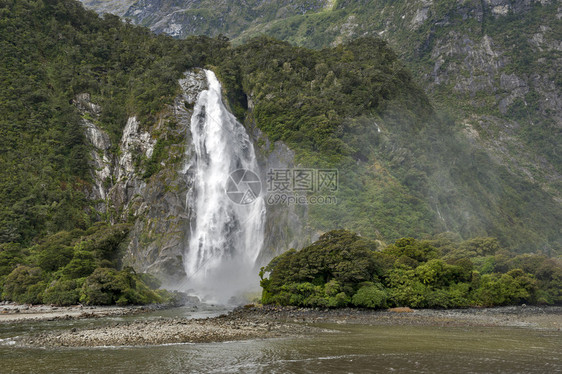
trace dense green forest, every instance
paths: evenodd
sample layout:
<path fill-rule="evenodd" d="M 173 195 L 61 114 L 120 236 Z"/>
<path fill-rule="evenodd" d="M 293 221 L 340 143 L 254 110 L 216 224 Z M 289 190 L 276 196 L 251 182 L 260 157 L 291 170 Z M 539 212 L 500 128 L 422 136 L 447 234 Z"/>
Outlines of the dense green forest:
<path fill-rule="evenodd" d="M 521 251 L 535 250 L 556 251 L 560 249 L 561 232 L 551 224 L 560 218 L 560 155 L 557 151 L 561 137 L 559 101 L 560 94 L 559 49 L 560 31 L 557 3 L 519 0 L 487 2 L 415 1 L 366 1 L 360 0 L 316 1 L 287 0 L 279 1 L 161 1 L 157 4 L 142 2 L 131 4 L 125 16 L 140 24 L 150 26 L 156 33 L 168 33 L 180 38 L 195 34 L 217 35 L 224 33 L 244 50 L 246 44 L 258 35 L 267 35 L 294 45 L 320 50 L 368 36 L 383 37 L 412 72 L 413 79 L 423 86 L 439 113 L 447 113 L 445 120 L 420 124 L 422 131 L 397 133 L 396 125 L 403 128 L 419 115 L 409 113 L 409 104 L 387 113 L 394 120 L 387 133 L 378 134 L 384 144 L 379 149 L 376 169 L 387 171 L 396 181 L 378 181 L 367 195 L 399 202 L 389 211 L 402 216 L 389 223 L 387 203 L 378 206 L 368 198 L 359 198 L 338 213 L 353 212 L 350 219 L 339 217 L 341 225 L 373 236 L 373 224 L 383 237 L 396 239 L 402 234 L 414 235 L 421 231 L 446 230 L 461 232 L 465 238 L 475 235 L 499 236 L 502 242 Z M 291 89 L 266 75 L 254 74 L 244 87 L 270 87 L 282 90 L 286 95 L 268 92 L 271 101 L 260 108 L 260 127 L 278 127 L 274 135 L 299 136 L 302 143 L 303 130 L 288 129 L 284 123 L 287 105 L 300 105 L 302 98 L 326 92 L 334 106 L 326 105 L 341 117 L 339 103 L 347 101 L 334 99 L 334 95 L 347 96 L 336 88 L 326 89 L 325 65 L 319 66 L 316 78 L 310 67 L 299 63 L 292 72 L 278 69 L 272 77 L 292 75 Z M 339 131 L 364 131 L 367 139 L 376 139 L 377 134 L 356 125 L 357 121 L 346 121 L 354 125 Z M 354 219 L 359 205 L 367 207 L 366 215 L 374 218 L 361 217 L 359 225 Z M 275 70 L 281 60 L 274 58 L 267 70 Z M 369 109 L 359 108 L 358 112 L 370 117 L 374 104 Z M 254 54 L 245 57 L 255 71 Z M 351 72 L 336 83 L 350 83 Z M 336 221 L 330 220 L 321 228 L 328 231 Z M 407 233 L 392 230 L 398 222 Z M 381 124 L 376 116 L 362 120 Z M 370 153 L 362 141 L 361 156 Z M 352 80 L 354 93 L 363 87 Z M 409 217 L 415 217 L 424 223 L 407 222 Z M 337 75 L 339 70 L 328 63 L 331 72 Z M 326 216 L 325 211 L 314 219 L 319 222 Z M 410 90 L 411 84 L 400 84 L 399 88 Z M 335 140 L 335 150 L 346 149 Z M 369 177 L 353 178 L 346 175 L 347 179 L 373 180 Z M 313 113 L 321 119 L 327 110 Z M 416 206 L 414 211 L 407 208 L 413 200 Z M 101 3 L 86 1 L 96 9 Z M 392 157 L 391 167 L 382 161 Z M 290 93 L 305 93 L 296 99 Z M 348 170 L 351 164 L 342 164 L 341 169 Z M 304 123 L 301 112 L 296 123 Z M 276 104 L 280 96 L 284 107 Z M 267 63 L 259 63 L 260 71 Z M 309 104 L 303 108 L 318 108 Z"/>
<path fill-rule="evenodd" d="M 128 270 L 121 270 L 119 244 L 126 238 L 127 228 L 118 225 L 113 227 L 96 224 L 104 218 L 93 208 L 96 202 L 86 199 L 86 193 L 91 188 L 88 149 L 81 123 L 81 115 L 73 102 L 77 94 L 87 92 L 103 109 L 96 123 L 109 134 L 116 145 L 129 115 L 138 115 L 144 125 L 150 123 L 178 91 L 177 80 L 186 69 L 201 65 L 205 54 L 199 50 L 213 45 L 213 40 L 180 43 L 165 36 L 155 36 L 145 29 L 125 23 L 115 16 L 100 18 L 74 1 L 3 1 L 0 6 L 0 220 L 0 289 L 3 298 L 21 302 L 67 304 L 81 302 L 97 304 L 138 303 L 164 300 L 149 289 L 142 276 Z"/>
<path fill-rule="evenodd" d="M 462 133 L 462 127 L 446 112 L 435 110 L 426 96 L 413 80 L 411 75 L 386 43 L 376 38 L 360 38 L 345 45 L 317 51 L 292 46 L 286 43 L 263 37 L 228 50 L 231 55 L 219 65 L 219 72 L 240 118 L 246 113 L 246 121 L 254 122 L 273 140 L 283 140 L 297 152 L 297 162 L 308 167 L 333 167 L 340 170 L 339 206 L 310 206 L 312 226 L 324 231 L 341 227 L 384 240 L 395 240 L 405 235 L 414 236 L 450 231 L 460 233 L 463 238 L 486 235 L 498 237 L 503 244 L 520 252 L 540 250 L 555 254 L 560 248 L 562 239 L 558 223 L 562 218 L 558 204 L 536 184 L 513 174 Z M 253 103 L 250 111 L 244 110 L 248 99 Z"/>
<path fill-rule="evenodd" d="M 157 279 L 147 274 L 136 274 L 132 268 L 121 269 L 122 246 L 129 231 L 129 224 L 109 225 L 100 223 L 92 226 L 86 231 L 75 229 L 71 231 L 62 231 L 43 240 L 31 248 L 23 248 L 17 244 L 3 244 L 0 248 L 0 275 L 2 298 L 22 303 L 38 304 L 73 305 L 80 303 L 94 305 L 110 305 L 145 304 L 157 302 L 172 301 L 173 295 L 163 290 L 155 290 L 161 285 Z"/>
<path fill-rule="evenodd" d="M 317 167 L 337 167 L 342 171 L 341 206 L 313 209 L 314 226 L 326 231 L 338 225 L 371 235 L 378 232 L 381 239 L 394 240 L 404 235 L 456 231 L 466 238 L 485 234 L 498 237 L 504 243 L 523 251 L 539 249 L 549 251 L 560 247 L 560 212 L 552 198 L 535 185 L 513 175 L 460 135 L 458 125 L 445 116 L 435 113 L 423 91 L 413 82 L 409 72 L 385 43 L 375 38 L 363 38 L 342 46 L 318 51 L 299 48 L 267 38 L 259 38 L 239 47 L 230 47 L 227 39 L 195 38 L 176 40 L 122 22 L 112 15 L 101 19 L 72 1 L 34 2 L 3 2 L 2 37 L 2 124 L 2 159 L 0 241 L 28 244 L 35 238 L 76 227 L 85 229 L 98 218 L 83 195 L 88 186 L 87 151 L 81 127 L 79 114 L 72 101 L 78 93 L 89 92 L 102 109 L 98 124 L 117 141 L 128 116 L 137 115 L 145 125 L 150 123 L 178 91 L 177 80 L 186 69 L 195 66 L 213 66 L 226 88 L 228 97 L 239 118 L 254 122 L 273 140 L 283 140 L 296 150 L 300 165 Z M 248 99 L 254 105 L 248 111 Z"/>
<path fill-rule="evenodd" d="M 1 168 L 0 181 L 0 242 L 13 242 L 28 244 L 36 237 L 49 233 L 76 228 L 85 229 L 95 221 L 97 213 L 87 208 L 90 204 L 83 195 L 89 184 L 88 152 L 78 111 L 72 102 L 77 94 L 88 92 L 103 109 L 99 119 L 100 126 L 108 132 L 116 143 L 129 115 L 137 114 L 147 123 L 177 91 L 176 81 L 187 68 L 201 64 L 199 57 L 202 53 L 190 52 L 194 46 L 176 42 L 165 36 L 155 36 L 145 29 L 128 25 L 115 16 L 107 16 L 101 20 L 94 12 L 84 10 L 76 1 L 1 1 L 0 6 L 0 61 L 0 130 Z"/>
<path fill-rule="evenodd" d="M 381 249 L 378 243 L 345 230 L 336 230 L 325 234 L 315 243 L 299 251 L 291 250 L 273 259 L 261 272 L 264 304 L 289 305 L 311 307 L 341 307 L 352 306 L 368 308 L 380 308 L 406 306 L 416 308 L 449 308 L 475 306 L 499 306 L 525 303 L 532 304 L 562 304 L 562 266 L 559 261 L 540 255 L 516 255 L 502 248 L 496 239 L 479 237 L 462 242 L 456 235 L 442 234 L 427 240 L 403 238 Z"/>
<path fill-rule="evenodd" d="M 533 251 L 555 256 L 561 247 L 560 226 L 562 214 L 550 196 L 533 184 L 510 173 L 460 134 L 458 124 L 447 115 L 437 111 L 389 46 L 378 38 L 366 37 L 332 48 L 311 51 L 263 36 L 235 48 L 226 38 L 192 37 L 181 41 L 153 33 L 109 15 L 100 18 L 74 0 L 0 0 L 0 290 L 3 299 L 36 303 L 72 304 L 79 301 L 94 304 L 161 302 L 170 295 L 150 290 L 159 284 L 149 276 L 123 268 L 120 259 L 133 216 L 126 222 L 110 222 L 87 197 L 92 179 L 81 114 L 75 103 L 76 95 L 87 92 L 102 109 L 95 123 L 110 135 L 115 155 L 127 118 L 136 115 L 145 129 L 155 122 L 179 92 L 178 78 L 191 67 L 213 68 L 223 84 L 229 103 L 238 118 L 249 126 L 256 125 L 272 140 L 282 140 L 296 152 L 296 164 L 307 167 L 340 169 L 338 206 L 310 206 L 308 227 L 324 232 L 337 228 L 351 229 L 379 242 L 392 242 L 403 236 L 422 237 L 452 230 L 466 240 L 478 236 L 496 236 L 500 244 L 520 253 Z M 150 179 L 170 139 L 159 140 L 144 177 Z M 557 302 L 554 295 L 538 295 L 536 301 Z"/>

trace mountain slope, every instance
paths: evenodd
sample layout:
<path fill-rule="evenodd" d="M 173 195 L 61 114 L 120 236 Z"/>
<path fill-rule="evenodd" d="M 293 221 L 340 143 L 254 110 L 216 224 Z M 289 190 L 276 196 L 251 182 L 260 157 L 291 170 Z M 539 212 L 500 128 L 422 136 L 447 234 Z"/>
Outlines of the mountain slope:
<path fill-rule="evenodd" d="M 89 8 L 93 8 L 100 14 L 111 14 L 119 16 L 123 16 L 128 10 L 137 0 L 117 0 L 119 1 L 111 0 L 85 0 L 81 2 Z"/>
<path fill-rule="evenodd" d="M 346 45 L 320 51 L 305 50 L 267 39 L 258 39 L 237 48 L 227 64 L 238 64 L 243 90 L 251 103 L 249 116 L 270 138 L 283 140 L 297 152 L 297 161 L 308 167 L 337 166 L 341 173 L 340 206 L 310 206 L 313 227 L 328 230 L 333 227 L 349 228 L 364 235 L 390 241 L 404 235 L 431 234 L 446 230 L 460 233 L 464 238 L 486 235 L 498 236 L 503 243 L 521 251 L 558 248 L 560 237 L 559 220 L 562 214 L 551 196 L 529 181 L 511 173 L 502 165 L 492 159 L 449 118 L 443 117 L 434 111 L 426 97 L 394 54 L 381 40 L 364 37 Z"/>
<path fill-rule="evenodd" d="M 168 162 L 185 140 L 165 117 L 179 91 L 178 80 L 191 67 L 210 67 L 218 73 L 234 112 L 250 128 L 258 128 L 267 136 L 265 140 L 256 136 L 258 148 L 265 154 L 273 150 L 264 146 L 279 139 L 295 150 L 298 166 L 313 168 L 337 168 L 340 172 L 339 205 L 311 206 L 307 229 L 314 233 L 341 227 L 359 231 L 363 235 L 389 241 L 405 235 L 422 236 L 451 230 L 466 238 L 484 235 L 498 236 L 504 245 L 523 251 L 539 250 L 550 251 L 560 248 L 560 208 L 551 196 L 526 179 L 510 172 L 481 149 L 478 142 L 465 136 L 454 120 L 438 113 L 389 45 L 372 36 L 324 50 L 308 50 L 262 37 L 235 48 L 224 39 L 192 38 L 177 40 L 129 25 L 110 15 L 100 19 L 71 1 L 3 3 L 2 42 L 2 146 L 0 190 L 2 195 L 0 237 L 3 243 L 16 242 L 26 247 L 59 230 L 86 229 L 99 219 L 114 222 L 145 219 L 149 226 L 152 217 L 143 217 L 141 209 L 99 201 L 91 192 L 94 186 L 116 187 L 119 183 L 117 174 L 99 182 L 95 174 L 103 165 L 92 167 L 91 160 L 104 151 L 116 157 L 123 151 L 119 144 L 128 144 L 128 164 L 139 184 L 122 186 L 122 194 L 134 196 L 142 183 L 161 178 L 159 187 L 166 187 L 166 173 L 174 175 L 177 163 Z M 94 149 L 86 137 L 85 120 L 104 131 L 112 145 L 107 149 Z M 121 139 L 125 126 L 150 139 L 152 153 Z M 146 236 L 137 239 L 142 248 Z M 163 225 L 163 230 L 172 230 L 171 225 Z M 81 105 L 95 110 L 82 110 Z"/>
<path fill-rule="evenodd" d="M 222 33 L 228 36 L 237 35 L 257 25 L 304 14 L 318 12 L 331 7 L 333 2 L 324 0 L 309 0 L 303 1 L 283 0 L 279 1 L 267 0 L 231 1 L 218 1 L 212 0 L 194 1 L 140 0 L 131 5 L 123 15 L 138 24 L 149 27 L 157 33 L 165 33 L 178 37 L 183 38 L 189 35 L 204 35 L 215 36 Z"/>
<path fill-rule="evenodd" d="M 322 1 L 207 1 L 136 1 L 125 14 L 134 22 L 148 26 L 153 30 L 180 37 L 196 34 L 216 35 L 222 33 L 240 43 L 256 35 L 265 34 L 302 46 L 320 48 L 367 35 L 383 36 L 407 63 L 417 81 L 426 87 L 436 104 L 452 112 L 464 126 L 467 136 L 473 137 L 492 157 L 506 166 L 511 172 L 538 184 L 558 201 L 562 202 L 562 158 L 557 150 L 562 138 L 562 119 L 561 76 L 556 67 L 562 63 L 562 32 L 559 26 L 562 9 L 559 1 L 483 1 L 469 0 L 460 2 L 440 1 L 372 1 L 356 0 Z"/>
<path fill-rule="evenodd" d="M 90 119 L 107 132 L 113 144 L 118 144 L 129 115 L 137 115 L 141 121 L 150 122 L 177 91 L 176 82 L 182 72 L 194 62 L 178 42 L 166 36 L 154 37 L 146 29 L 124 24 L 115 15 L 99 19 L 94 12 L 84 10 L 79 3 L 72 1 L 3 2 L 0 9 L 3 15 L 0 25 L 0 79 L 2 83 L 0 91 L 0 170 L 0 242 L 30 243 L 34 238 L 61 230 L 84 229 L 100 218 L 100 213 L 94 209 L 94 203 L 87 198 L 92 182 L 89 158 L 90 147 L 86 139 L 82 121 L 87 114 L 78 109 L 78 96 L 86 92 L 99 109 Z"/>

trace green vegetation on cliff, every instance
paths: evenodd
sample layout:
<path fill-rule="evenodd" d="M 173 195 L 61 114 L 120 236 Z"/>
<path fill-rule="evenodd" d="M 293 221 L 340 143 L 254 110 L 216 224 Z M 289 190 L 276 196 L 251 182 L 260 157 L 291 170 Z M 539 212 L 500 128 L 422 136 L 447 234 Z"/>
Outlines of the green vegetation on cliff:
<path fill-rule="evenodd" d="M 373 241 L 344 230 L 335 230 L 322 235 L 318 241 L 299 251 L 291 250 L 275 258 L 261 272 L 263 293 L 262 300 L 263 304 L 292 305 L 310 307 L 338 307 L 353 306 L 369 308 L 382 308 L 398 306 L 407 306 L 415 308 L 448 308 L 474 306 L 490 306 L 513 305 L 524 303 L 535 304 L 562 304 L 562 265 L 559 261 L 538 255 L 515 255 L 501 248 L 494 238 L 477 238 L 467 241 L 458 241 L 454 235 L 442 234 L 428 240 L 418 240 L 411 238 L 403 238 L 382 249 Z"/>
<path fill-rule="evenodd" d="M 227 68 L 221 76 L 223 81 L 236 80 L 228 98 L 251 98 L 257 125 L 275 139 L 283 139 L 300 150 L 304 166 L 323 164 L 317 156 L 301 149 L 337 154 L 341 162 L 338 167 L 345 172 L 340 199 L 342 207 L 312 209 L 313 226 L 322 230 L 343 227 L 389 240 L 425 232 L 454 231 L 467 238 L 477 235 L 492 235 L 518 251 L 542 250 L 554 254 L 562 248 L 560 190 L 560 154 L 556 151 L 561 139 L 560 86 L 559 10 L 556 2 L 516 1 L 378 1 L 348 0 L 332 1 L 195 1 L 136 2 L 127 13 L 134 21 L 180 38 L 191 34 L 226 35 L 240 46 L 233 57 L 217 64 Z M 364 36 L 384 37 L 413 73 L 409 79 L 393 74 L 406 72 L 403 66 L 390 66 L 393 59 L 388 47 L 372 49 L 382 54 L 370 53 Z M 420 96 L 411 80 L 423 84 L 439 114 L 444 110 L 446 119 L 423 119 L 415 104 L 428 98 Z M 300 46 L 319 50 L 315 53 L 254 37 L 264 34 Z M 342 160 L 344 154 L 369 163 L 357 166 L 351 159 Z M 351 42 L 334 50 L 328 47 Z M 334 165 L 334 159 L 322 160 Z"/>
<path fill-rule="evenodd" d="M 113 144 L 117 144 L 128 116 L 138 115 L 145 124 L 151 122 L 177 92 L 177 80 L 187 68 L 200 65 L 201 52 L 191 52 L 199 43 L 180 43 L 167 36 L 153 36 L 148 30 L 125 23 L 115 16 L 107 16 L 101 19 L 93 12 L 84 10 L 78 2 L 69 0 L 45 1 L 38 0 L 20 1 L 0 0 L 0 193 L 0 242 L 15 242 L 26 244 L 39 235 L 53 234 L 60 230 L 85 229 L 95 221 L 98 213 L 89 208 L 92 202 L 87 200 L 85 193 L 90 187 L 89 153 L 79 112 L 73 102 L 77 95 L 87 92 L 102 109 L 98 125 L 109 133 Z"/>
<path fill-rule="evenodd" d="M 366 36 L 379 36 L 386 39 L 413 72 L 415 79 L 426 87 L 435 103 L 448 108 L 480 136 L 479 142 L 509 167 L 511 172 L 539 180 L 545 190 L 560 197 L 561 157 L 556 151 L 562 132 L 559 125 L 562 114 L 559 105 L 561 76 L 556 66 L 560 64 L 560 11 L 558 2 L 514 0 L 480 1 L 472 0 L 460 2 L 441 0 L 430 1 L 415 0 L 381 1 L 347 0 L 219 1 L 160 0 L 156 2 L 138 2 L 132 5 L 126 15 L 134 22 L 151 27 L 156 33 L 168 33 L 179 38 L 202 34 L 212 36 L 224 34 L 240 45 L 257 36 L 267 35 L 298 46 L 318 49 L 325 48 Z"/>
<path fill-rule="evenodd" d="M 344 228 L 384 240 L 395 240 L 403 236 L 416 236 L 447 231 L 457 232 L 464 238 L 487 235 L 500 238 L 501 243 L 520 252 L 541 251 L 553 254 L 562 247 L 559 223 L 562 218 L 558 203 L 539 185 L 513 174 L 474 142 L 464 136 L 462 127 L 450 117 L 435 111 L 427 97 L 414 81 L 408 71 L 385 42 L 371 37 L 357 39 L 348 44 L 317 51 L 292 46 L 263 36 L 241 46 L 223 50 L 229 57 L 217 63 L 220 76 L 239 117 L 254 123 L 272 139 L 285 141 L 297 154 L 297 162 L 304 167 L 332 167 L 341 171 L 337 206 L 310 206 L 311 226 L 322 231 Z"/>
<path fill-rule="evenodd" d="M 153 290 L 160 285 L 148 274 L 136 274 L 133 269 L 127 268 L 120 271 L 123 248 L 129 229 L 128 224 L 114 225 L 97 224 L 85 231 L 78 229 L 69 232 L 63 231 L 42 240 L 38 244 L 23 250 L 16 244 L 0 244 L 0 294 L 2 299 L 31 304 L 42 303 L 60 305 L 72 305 L 80 303 L 95 305 L 111 305 L 144 304 L 168 301 L 171 294 L 161 290 Z"/>
<path fill-rule="evenodd" d="M 0 5 L 0 292 L 2 299 L 31 303 L 43 302 L 64 305 L 80 302 L 91 304 L 116 304 L 159 302 L 164 298 L 145 285 L 146 276 L 137 275 L 130 269 L 121 269 L 119 245 L 126 237 L 129 228 L 121 225 L 107 226 L 96 224 L 103 217 L 95 208 L 99 202 L 87 199 L 92 187 L 92 173 L 89 162 L 91 147 L 85 139 L 82 115 L 75 104 L 77 95 L 87 93 L 101 109 L 98 118 L 88 118 L 109 134 L 115 152 L 128 117 L 136 115 L 144 126 L 150 125 L 178 92 L 177 81 L 188 67 L 202 66 L 203 50 L 212 49 L 213 41 L 194 38 L 189 42 L 179 42 L 167 36 L 156 36 L 143 28 L 131 25 L 114 16 L 98 17 L 94 12 L 85 10 L 78 2 L 69 0 L 2 0 Z M 161 147 L 156 147 L 156 157 L 160 157 Z"/>

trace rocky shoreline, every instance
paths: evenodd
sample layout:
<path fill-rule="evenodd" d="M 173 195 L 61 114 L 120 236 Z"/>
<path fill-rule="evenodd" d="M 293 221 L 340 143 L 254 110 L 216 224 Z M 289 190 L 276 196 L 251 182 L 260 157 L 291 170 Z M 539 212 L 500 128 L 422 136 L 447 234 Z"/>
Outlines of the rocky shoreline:
<path fill-rule="evenodd" d="M 108 326 L 80 329 L 74 327 L 62 332 L 46 332 L 34 335 L 20 337 L 15 341 L 17 346 L 30 347 L 93 347 L 116 346 L 138 346 L 172 344 L 199 343 L 219 342 L 252 339 L 259 339 L 304 335 L 326 330 L 321 328 L 254 318 L 250 314 L 234 312 L 216 317 L 198 319 L 180 318 L 159 318 L 155 320 L 140 320 L 129 322 L 112 323 Z"/>
<path fill-rule="evenodd" d="M 285 324 L 257 323 L 249 321 L 223 321 L 218 319 L 198 320 L 176 319 L 169 319 L 155 322 L 139 321 L 92 329 L 82 330 L 74 329 L 60 333 L 45 333 L 23 339 L 20 343 L 27 346 L 56 347 L 88 347 L 111 346 L 138 346 L 188 343 L 203 343 L 279 337 L 298 333 L 297 329 Z"/>
<path fill-rule="evenodd" d="M 317 333 L 337 330 L 337 325 L 346 324 L 385 325 L 414 325 L 460 327 L 465 326 L 500 327 L 515 327 L 559 331 L 562 326 L 562 307 L 529 307 L 477 308 L 446 310 L 414 310 L 407 308 L 399 308 L 379 311 L 352 309 L 343 309 L 329 310 L 251 305 L 238 308 L 227 314 L 212 318 L 199 319 L 177 318 L 160 318 L 156 320 L 138 320 L 130 322 L 114 323 L 108 326 L 82 329 L 72 328 L 65 331 L 50 332 L 20 337 L 17 342 L 18 346 L 49 347 L 88 347 L 111 346 L 133 346 L 190 343 L 201 343 L 294 336 L 306 336 Z"/>
<path fill-rule="evenodd" d="M 19 304 L 8 302 L 2 302 L 0 305 L 0 325 L 4 323 L 21 323 L 37 321 L 49 321 L 109 317 L 140 314 L 155 310 L 165 308 L 168 306 L 162 305 L 136 306 L 119 307 L 117 306 L 86 306 L 80 305 L 63 307 L 44 305 Z"/>
<path fill-rule="evenodd" d="M 383 310 L 371 310 L 352 308 L 330 309 L 264 306 L 233 310 L 232 314 L 240 314 L 249 319 L 278 321 L 283 323 L 332 324 L 402 325 L 458 326 L 523 327 L 545 329 L 559 331 L 562 326 L 562 306 L 517 306 L 486 308 L 447 309 L 424 309 L 394 308 Z"/>

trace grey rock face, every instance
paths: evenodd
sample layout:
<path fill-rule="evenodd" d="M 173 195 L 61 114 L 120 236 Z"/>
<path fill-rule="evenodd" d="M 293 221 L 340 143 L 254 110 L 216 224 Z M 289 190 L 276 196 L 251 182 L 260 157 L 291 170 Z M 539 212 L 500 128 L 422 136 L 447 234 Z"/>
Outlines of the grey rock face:
<path fill-rule="evenodd" d="M 74 99 L 74 103 L 83 113 L 88 112 L 94 116 L 98 117 L 101 112 L 102 108 L 98 105 L 92 102 L 91 101 L 91 97 L 89 93 L 83 93 L 77 95 L 75 101 Z"/>
<path fill-rule="evenodd" d="M 108 13 L 113 14 L 118 16 L 122 16 L 126 13 L 130 6 L 138 0 L 80 0 L 86 7 L 94 9 L 100 14 Z"/>
<path fill-rule="evenodd" d="M 186 166 L 189 161 L 191 139 L 190 135 L 191 109 L 201 91 L 207 88 L 205 74 L 198 70 L 189 72 L 179 81 L 182 91 L 171 106 L 169 116 L 176 124 L 174 129 L 156 125 L 153 131 L 159 130 L 161 136 L 173 136 L 183 141 L 170 149 L 170 153 L 158 173 L 152 176 L 136 197 L 135 203 L 130 206 L 129 213 L 137 217 L 134 227 L 130 234 L 131 240 L 124 259 L 125 263 L 140 271 L 154 274 L 164 282 L 164 286 L 172 287 L 180 282 L 185 276 L 183 256 L 189 237 L 189 215 L 186 197 L 191 184 L 186 175 Z M 171 162 L 174 158 L 182 160 L 178 162 Z"/>
<path fill-rule="evenodd" d="M 89 198 L 93 200 L 105 200 L 107 196 L 107 189 L 106 184 L 111 181 L 112 173 L 112 167 L 111 156 L 109 153 L 109 149 L 111 145 L 108 135 L 92 122 L 85 119 L 84 118 L 82 123 L 85 128 L 86 139 L 94 146 L 90 152 L 90 161 L 93 174 L 94 185 Z M 105 204 L 102 204 L 98 210 L 105 211 Z"/>
<path fill-rule="evenodd" d="M 90 155 L 90 164 L 92 172 L 93 185 L 91 190 L 86 193 L 91 200 L 100 200 L 100 204 L 96 208 L 101 213 L 105 213 L 112 209 L 122 212 L 127 209 L 131 201 L 145 188 L 146 184 L 141 177 L 143 172 L 137 165 L 139 156 L 149 159 L 152 155 L 156 140 L 152 138 L 149 132 L 141 131 L 136 117 L 129 118 L 125 127 L 119 147 L 118 155 L 112 154 L 110 150 L 112 145 L 108 134 L 96 124 L 98 118 L 102 108 L 91 101 L 89 93 L 78 94 L 74 102 L 83 115 L 82 123 L 85 136 L 91 147 Z M 112 217 L 113 221 L 119 221 L 125 219 L 126 215 L 122 216 L 118 215 Z"/>
<path fill-rule="evenodd" d="M 91 147 L 89 154 L 90 160 L 89 160 L 92 179 L 93 181 L 92 188 L 85 193 L 88 198 L 99 202 L 96 206 L 96 210 L 101 213 L 105 213 L 107 209 L 108 186 L 110 185 L 112 179 L 113 165 L 113 155 L 110 154 L 111 141 L 108 135 L 94 123 L 101 112 L 101 107 L 91 102 L 90 94 L 82 93 L 75 98 L 74 103 L 83 115 L 82 122 L 86 139 Z"/>
<path fill-rule="evenodd" d="M 277 205 L 268 203 L 266 213 L 266 222 L 264 246 L 260 255 L 258 262 L 263 265 L 267 264 L 273 257 L 291 248 L 301 248 L 308 244 L 315 239 L 315 234 L 307 229 L 308 210 L 306 205 Z M 287 145 L 279 141 L 272 144 L 259 129 L 254 128 L 253 133 L 259 144 L 263 144 L 258 150 L 258 159 L 261 171 L 262 188 L 266 196 L 267 203 L 268 175 L 269 171 L 277 169 L 290 169 L 296 166 L 294 162 L 295 154 Z"/>
<path fill-rule="evenodd" d="M 136 165 L 142 157 L 149 159 L 152 155 L 156 140 L 151 137 L 150 132 L 139 130 L 139 123 L 135 117 L 130 117 L 124 129 L 120 145 L 120 152 L 115 161 L 115 165 L 113 174 L 116 181 L 110 192 L 113 206 L 120 207 L 123 213 L 121 217 L 116 217 L 116 219 L 126 219 L 132 201 L 142 194 L 146 186 L 146 182 L 142 178 L 143 171 Z"/>

